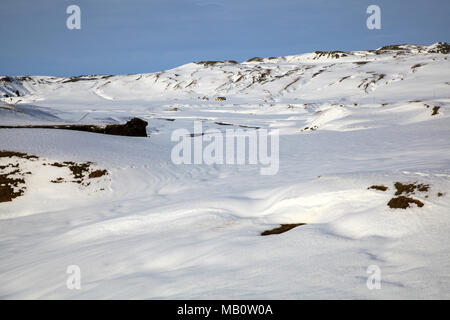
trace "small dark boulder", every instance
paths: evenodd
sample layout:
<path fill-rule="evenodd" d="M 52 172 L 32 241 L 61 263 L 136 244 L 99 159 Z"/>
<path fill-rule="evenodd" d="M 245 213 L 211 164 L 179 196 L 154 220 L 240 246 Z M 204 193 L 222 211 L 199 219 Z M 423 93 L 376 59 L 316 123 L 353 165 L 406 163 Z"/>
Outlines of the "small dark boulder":
<path fill-rule="evenodd" d="M 387 190 L 389 188 L 383 185 L 373 185 L 368 188 L 369 189 L 373 189 L 381 191 L 383 191 L 383 192 Z"/>
<path fill-rule="evenodd" d="M 20 94 L 18 90 L 17 90 L 13 92 L 15 93 L 14 94 L 18 97 L 20 96 Z"/>
<path fill-rule="evenodd" d="M 125 124 L 121 125 L 114 124 L 105 126 L 105 134 L 125 136 L 147 137 L 146 129 L 148 122 L 138 118 L 133 118 Z"/>
<path fill-rule="evenodd" d="M 433 109 L 433 111 L 431 115 L 433 116 L 439 114 L 439 112 L 438 112 L 440 108 L 440 106 L 434 106 Z"/>
<path fill-rule="evenodd" d="M 424 205 L 424 203 L 419 200 L 413 198 L 402 196 L 398 196 L 400 197 L 393 198 L 388 202 L 388 206 L 391 208 L 399 208 L 404 209 L 409 208 L 411 203 L 413 203 L 417 205 L 419 207 L 423 207 Z"/>

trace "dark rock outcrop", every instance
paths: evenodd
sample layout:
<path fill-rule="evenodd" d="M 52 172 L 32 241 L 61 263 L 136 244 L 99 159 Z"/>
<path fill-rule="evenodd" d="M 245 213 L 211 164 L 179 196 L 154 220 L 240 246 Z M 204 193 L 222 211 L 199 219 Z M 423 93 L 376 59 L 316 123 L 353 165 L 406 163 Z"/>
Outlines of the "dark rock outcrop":
<path fill-rule="evenodd" d="M 105 134 L 125 136 L 147 137 L 146 129 L 148 122 L 138 118 L 134 118 L 123 125 L 117 125 L 115 124 L 111 125 L 107 125 L 104 132 Z"/>
<path fill-rule="evenodd" d="M 435 48 L 428 51 L 430 53 L 434 53 L 449 54 L 450 52 L 450 46 L 448 43 L 444 42 L 438 42 Z"/>
<path fill-rule="evenodd" d="M 134 118 L 124 124 L 110 124 L 105 127 L 97 125 L 80 125 L 76 124 L 70 125 L 37 125 L 15 126 L 0 126 L 0 129 L 18 128 L 25 129 L 60 129 L 81 131 L 104 134 L 125 136 L 140 137 L 147 137 L 146 129 L 148 122 L 138 118 Z"/>

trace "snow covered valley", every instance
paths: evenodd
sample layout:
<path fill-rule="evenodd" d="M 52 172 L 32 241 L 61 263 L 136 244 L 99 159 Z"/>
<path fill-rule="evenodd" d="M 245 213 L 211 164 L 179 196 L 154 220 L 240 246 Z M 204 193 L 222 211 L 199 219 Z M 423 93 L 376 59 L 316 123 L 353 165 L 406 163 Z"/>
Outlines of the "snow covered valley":
<path fill-rule="evenodd" d="M 274 58 L 254 58 L 242 63 L 203 61 L 152 74 L 78 76 L 70 78 L 40 76 L 0 77 L 0 126 L 83 124 L 96 125 L 123 123 L 136 116 L 148 122 L 147 137 L 130 137 L 66 130 L 18 128 L 0 128 L 0 297 L 4 299 L 271 299 L 385 299 L 450 298 L 450 76 L 449 45 L 443 42 L 427 46 L 404 45 L 357 52 L 321 52 Z M 208 132 L 224 132 L 231 128 L 254 132 L 280 132 L 277 174 L 261 175 L 261 164 L 175 164 L 172 158 L 173 132 L 182 128 L 194 133 L 195 122 L 202 124 L 201 136 L 186 139 L 201 139 L 208 145 Z M 68 266 L 79 266 L 81 288 L 68 289 Z M 263 232 L 290 224 L 302 224 L 285 232 L 263 236 Z M 376 267 L 381 285 L 374 289 L 368 282 Z"/>

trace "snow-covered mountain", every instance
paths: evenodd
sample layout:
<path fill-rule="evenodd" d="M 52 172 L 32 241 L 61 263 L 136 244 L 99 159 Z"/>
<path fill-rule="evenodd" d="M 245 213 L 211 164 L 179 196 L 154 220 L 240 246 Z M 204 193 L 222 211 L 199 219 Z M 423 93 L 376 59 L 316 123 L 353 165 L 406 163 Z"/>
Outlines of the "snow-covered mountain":
<path fill-rule="evenodd" d="M 0 156 L 0 177 L 14 176 L 14 170 L 22 172 L 17 188 L 24 185 L 23 194 L 7 202 L 0 202 L 0 297 L 14 298 L 450 298 L 450 268 L 450 77 L 449 44 L 437 43 L 429 46 L 407 45 L 388 46 L 374 50 L 347 52 L 318 52 L 282 57 L 256 58 L 240 63 L 233 61 L 202 61 L 155 73 L 124 75 L 93 75 L 64 78 L 44 76 L 0 77 L 0 126 L 79 123 L 88 124 L 121 123 L 135 116 L 147 120 L 149 138 L 121 137 L 74 131 L 42 129 L 0 129 L 0 149 L 36 155 L 38 159 L 21 156 Z M 192 131 L 195 120 L 201 121 L 204 130 L 216 129 L 222 132 L 231 127 L 280 130 L 279 171 L 275 176 L 261 176 L 258 165 L 176 165 L 171 159 L 173 130 L 183 128 Z M 71 265 L 79 266 L 82 273 L 81 290 L 68 290 L 66 268 Z M 367 288 L 368 267 L 373 265 L 381 269 L 381 291 Z M 261 237 L 260 233 L 279 224 L 307 223 L 283 234 Z M 408 196 L 420 202 L 405 209 L 390 209 L 388 202 L 398 196 Z M 89 175 L 107 170 L 108 174 L 98 179 L 72 180 L 78 168 L 89 168 Z M 396 182 L 416 185 L 411 192 L 401 193 Z M 370 186 L 386 186 L 387 190 L 379 190 Z M 73 162 L 84 163 L 77 168 Z"/>
<path fill-rule="evenodd" d="M 201 112 L 219 105 L 226 108 L 257 108 L 264 112 L 279 108 L 293 110 L 307 106 L 309 110 L 335 109 L 331 113 L 347 114 L 354 106 L 382 104 L 389 107 L 398 103 L 411 103 L 418 100 L 429 101 L 438 98 L 445 98 L 449 90 L 448 67 L 449 46 L 444 42 L 428 46 L 403 45 L 382 47 L 376 50 L 349 52 L 320 52 L 275 58 L 254 58 L 242 63 L 231 61 L 207 61 L 192 63 L 170 70 L 150 74 L 82 76 L 68 78 L 29 76 L 0 78 L 0 95 L 7 106 L 2 111 L 2 124 L 21 119 L 20 115 L 12 113 L 17 106 L 27 121 L 74 122 L 92 122 L 118 120 L 123 116 L 137 115 L 146 118 L 151 118 L 153 114 L 168 114 L 175 108 Z M 114 112 L 117 108 L 128 111 L 129 115 Z M 217 103 L 214 98 L 224 96 L 226 101 Z M 31 110 L 25 107 L 26 103 L 35 105 Z"/>

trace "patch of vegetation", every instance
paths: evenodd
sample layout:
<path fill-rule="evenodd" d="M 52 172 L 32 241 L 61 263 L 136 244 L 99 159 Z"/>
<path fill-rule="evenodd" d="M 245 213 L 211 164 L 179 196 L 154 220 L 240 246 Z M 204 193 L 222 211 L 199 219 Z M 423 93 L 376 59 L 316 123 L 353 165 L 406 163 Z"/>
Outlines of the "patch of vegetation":
<path fill-rule="evenodd" d="M 383 79 L 387 75 L 383 74 L 375 74 L 377 73 L 373 74 L 371 79 L 369 78 L 365 78 L 358 87 L 358 88 L 362 88 L 367 92 L 368 87 L 371 85 L 375 84 L 379 81 Z"/>
<path fill-rule="evenodd" d="M 419 200 L 408 197 L 402 196 L 398 196 L 400 197 L 393 198 L 388 202 L 388 206 L 391 208 L 398 208 L 405 209 L 411 206 L 409 205 L 412 203 L 413 203 L 417 205 L 418 207 L 422 207 L 425 205 Z"/>
<path fill-rule="evenodd" d="M 25 159 L 32 160 L 38 159 L 38 157 L 34 155 L 30 155 L 25 153 L 10 151 L 0 150 L 0 158 L 5 157 L 17 157 Z"/>
<path fill-rule="evenodd" d="M 246 128 L 255 129 L 260 129 L 260 127 L 258 126 L 252 126 L 242 125 L 238 125 L 238 127 Z"/>
<path fill-rule="evenodd" d="M 380 51 L 399 50 L 404 50 L 406 49 L 400 47 L 405 45 L 406 44 L 401 44 L 399 45 L 392 45 L 384 46 L 378 49 Z"/>
<path fill-rule="evenodd" d="M 167 118 L 155 118 L 155 119 L 168 121 L 172 122 L 176 120 L 175 119 Z"/>
<path fill-rule="evenodd" d="M 91 172 L 88 177 L 91 179 L 96 178 L 98 178 L 108 174 L 108 171 L 106 170 L 96 170 L 92 172 Z"/>
<path fill-rule="evenodd" d="M 215 122 L 215 124 L 226 126 L 232 126 L 233 124 L 221 122 Z"/>
<path fill-rule="evenodd" d="M 444 42 L 438 42 L 438 43 L 435 49 L 430 50 L 429 53 L 434 53 L 449 54 L 450 52 L 450 45 L 448 43 Z"/>
<path fill-rule="evenodd" d="M 381 191 L 385 192 L 384 191 L 388 190 L 388 187 L 387 187 L 383 185 L 373 185 L 368 188 L 369 189 L 373 189 Z"/>
<path fill-rule="evenodd" d="M 423 66 L 426 64 L 423 64 L 419 63 L 414 65 L 410 68 L 414 70 L 415 69 Z"/>
<path fill-rule="evenodd" d="M 13 81 L 13 78 L 6 76 L 2 77 L 0 79 L 1 82 L 9 83 Z"/>
<path fill-rule="evenodd" d="M 79 163 L 74 162 L 70 161 L 66 161 L 66 162 L 59 163 L 57 162 L 50 164 L 51 166 L 60 167 L 68 167 L 71 172 L 75 180 L 74 182 L 81 183 L 82 183 L 85 176 L 85 174 L 89 172 L 90 165 L 92 164 L 91 162 Z"/>
<path fill-rule="evenodd" d="M 68 166 L 63 163 L 60 163 L 56 162 L 48 165 L 54 166 L 60 168 Z M 46 165 L 45 163 L 44 165 Z"/>
<path fill-rule="evenodd" d="M 245 128 L 252 129 L 260 129 L 260 127 L 256 126 L 239 125 L 234 124 L 230 123 L 222 122 L 218 121 L 213 123 L 216 123 L 214 124 L 225 126 L 232 126 Z"/>
<path fill-rule="evenodd" d="M 190 133 L 188 136 L 193 138 L 196 137 L 202 136 L 206 134 L 203 132 L 201 133 Z"/>
<path fill-rule="evenodd" d="M 438 112 L 440 108 L 440 106 L 435 106 L 434 105 L 433 110 L 431 115 L 433 116 L 439 114 L 439 112 Z"/>
<path fill-rule="evenodd" d="M 0 166 L 0 170 L 3 170 L 7 168 L 16 168 L 9 172 L 0 174 L 0 202 L 8 202 L 13 200 L 13 199 L 23 195 L 26 189 L 25 185 L 25 181 L 23 178 L 24 174 L 21 172 L 19 163 L 15 164 L 11 163 L 6 164 L 8 165 Z M 34 156 L 31 156 L 27 154 L 18 152 L 8 151 L 0 151 L 0 157 L 9 158 L 13 157 L 17 157 L 25 159 L 34 159 L 38 157 Z M 13 177 L 18 175 L 22 177 Z"/>
<path fill-rule="evenodd" d="M 243 75 L 240 75 L 239 78 L 234 81 L 234 83 L 236 83 L 242 80 L 244 77 Z"/>
<path fill-rule="evenodd" d="M 31 172 L 27 172 L 23 173 L 20 168 L 20 162 L 17 163 L 11 162 L 0 166 L 0 202 L 6 202 L 11 201 L 15 198 L 23 195 L 26 189 L 24 177 L 26 175 L 31 174 Z M 41 164 L 44 166 L 48 165 L 60 168 L 68 168 L 74 179 L 73 182 L 87 186 L 91 183 L 86 179 L 92 179 L 99 178 L 108 174 L 108 170 L 91 170 L 92 162 L 87 162 L 79 163 L 71 161 L 63 161 L 65 162 L 43 163 Z M 27 160 L 32 161 L 40 158 L 36 156 L 20 152 L 2 150 L 0 153 L 0 158 L 9 158 L 16 157 Z M 61 183 L 66 182 L 63 177 L 59 177 L 50 181 L 52 183 Z M 9 168 L 9 172 L 2 171 Z"/>
<path fill-rule="evenodd" d="M 312 75 L 312 79 L 313 78 L 325 71 L 323 68 L 322 70 L 320 70 Z"/>
<path fill-rule="evenodd" d="M 302 131 L 308 131 L 306 130 L 314 131 L 318 129 L 318 126 L 314 125 L 316 126 L 306 127 L 301 130 Z"/>
<path fill-rule="evenodd" d="M 285 86 L 283 89 L 284 90 L 286 90 L 291 86 L 300 80 L 300 77 L 298 77 L 296 78 Z"/>
<path fill-rule="evenodd" d="M 19 76 L 14 78 L 16 78 L 16 79 L 22 82 L 27 81 L 32 81 L 33 79 L 29 76 Z"/>
<path fill-rule="evenodd" d="M 257 83 L 261 83 L 267 81 L 267 77 L 270 75 L 271 71 L 270 69 L 265 69 L 265 70 L 255 76 L 252 77 L 252 84 Z"/>
<path fill-rule="evenodd" d="M 276 228 L 269 230 L 267 230 L 261 233 L 261 236 L 265 236 L 269 235 L 280 234 L 284 233 L 296 227 L 301 226 L 306 224 L 304 223 L 299 223 L 297 224 L 283 224 Z"/>
<path fill-rule="evenodd" d="M 19 166 L 18 162 L 17 164 L 8 163 L 10 164 L 4 165 L 0 165 L 0 170 L 2 170 L 10 167 L 12 168 L 16 167 L 17 169 Z"/>
<path fill-rule="evenodd" d="M 315 51 L 316 56 L 312 59 L 318 59 L 322 57 L 338 59 L 342 57 L 348 56 L 348 53 L 341 51 Z"/>
<path fill-rule="evenodd" d="M 71 172 L 74 178 L 73 182 L 80 184 L 89 185 L 89 182 L 85 182 L 88 177 L 89 179 L 98 178 L 104 176 L 108 174 L 108 170 L 102 170 L 98 169 L 98 170 L 91 171 L 92 162 L 87 162 L 79 163 L 71 161 L 66 161 L 64 162 L 56 162 L 49 164 L 49 165 L 61 168 L 64 167 L 68 168 Z M 64 181 L 61 177 L 57 179 L 50 182 L 56 183 L 60 183 Z"/>
<path fill-rule="evenodd" d="M 437 195 L 437 197 L 442 197 L 444 194 L 442 192 L 438 192 Z"/>
<path fill-rule="evenodd" d="M 238 64 L 238 62 L 234 60 L 227 60 L 223 61 L 202 61 L 194 62 L 197 64 L 205 66 L 203 67 L 209 67 L 217 65 L 215 64 L 225 63 L 234 64 Z"/>
<path fill-rule="evenodd" d="M 20 186 L 25 184 L 24 178 L 14 178 L 10 176 L 20 173 L 20 170 L 16 170 L 12 172 L 7 174 L 0 174 L 0 202 L 7 202 L 11 201 L 15 198 L 23 195 L 25 190 L 25 186 Z"/>
<path fill-rule="evenodd" d="M 203 67 L 208 67 L 213 66 L 220 63 L 223 63 L 223 61 L 200 61 L 198 62 L 194 62 L 197 64 L 205 66 Z"/>
<path fill-rule="evenodd" d="M 91 164 L 90 162 L 85 163 L 66 162 L 67 163 L 68 163 L 68 167 L 75 179 L 83 179 L 85 174 L 89 171 L 89 168 Z"/>
<path fill-rule="evenodd" d="M 416 190 L 420 192 L 426 192 L 429 190 L 430 186 L 427 184 L 417 184 L 417 182 L 408 184 L 404 184 L 400 182 L 395 182 L 394 186 L 396 190 L 395 195 L 397 195 L 406 194 L 406 195 L 414 193 Z"/>
<path fill-rule="evenodd" d="M 197 81 L 196 80 L 192 80 L 189 84 L 184 87 L 187 88 L 188 88 L 192 86 L 197 84 Z"/>
<path fill-rule="evenodd" d="M 252 58 L 245 61 L 246 62 L 263 62 L 263 59 L 259 57 L 254 57 Z"/>
<path fill-rule="evenodd" d="M 226 99 L 226 97 L 216 97 L 215 100 L 218 101 L 225 101 Z"/>
<path fill-rule="evenodd" d="M 75 77 L 71 77 L 68 79 L 61 82 L 63 83 L 72 83 L 80 81 L 98 80 L 98 77 L 79 76 L 78 76 L 73 76 Z"/>

